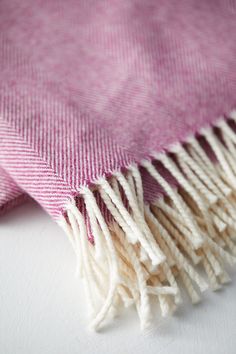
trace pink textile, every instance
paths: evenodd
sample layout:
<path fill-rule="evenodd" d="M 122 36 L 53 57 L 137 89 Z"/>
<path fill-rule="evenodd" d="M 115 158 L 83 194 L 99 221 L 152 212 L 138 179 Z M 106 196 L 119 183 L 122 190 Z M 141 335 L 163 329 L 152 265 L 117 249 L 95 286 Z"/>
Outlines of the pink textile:
<path fill-rule="evenodd" d="M 0 8 L 0 163 L 18 184 L 35 199 L 55 218 L 59 216 L 69 198 L 78 194 L 81 185 L 89 185 L 101 176 L 109 176 L 112 172 L 149 157 L 153 151 L 159 152 L 195 133 L 204 126 L 212 124 L 215 120 L 235 107 L 236 69 L 236 2 L 231 0 L 133 1 L 122 0 L 98 1 L 91 0 L 79 1 L 1 0 Z"/>
<path fill-rule="evenodd" d="M 10 209 L 22 203 L 27 199 L 27 195 L 18 187 L 9 175 L 0 167 L 0 215 L 1 215 Z"/>

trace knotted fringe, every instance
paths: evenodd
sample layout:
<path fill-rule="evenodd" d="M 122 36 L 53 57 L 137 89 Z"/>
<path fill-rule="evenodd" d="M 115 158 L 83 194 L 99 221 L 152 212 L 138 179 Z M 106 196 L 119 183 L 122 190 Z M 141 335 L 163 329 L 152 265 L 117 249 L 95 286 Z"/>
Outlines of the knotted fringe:
<path fill-rule="evenodd" d="M 234 111 L 227 122 L 223 118 L 212 128 L 205 129 L 200 132 L 209 148 L 215 153 L 216 163 L 200 142 L 200 138 L 192 137 L 184 145 L 178 144 L 167 153 L 153 155 L 153 159 L 144 161 L 140 164 L 158 183 L 164 191 L 163 197 L 158 198 L 156 202 L 149 205 L 144 204 L 142 177 L 138 166 L 130 166 L 125 173 L 117 172 L 108 180 L 102 178 L 96 182 L 96 191 L 83 187 L 80 192 L 86 208 L 87 220 L 73 201 L 66 206 L 66 216 L 59 222 L 67 233 L 78 258 L 78 272 L 83 277 L 88 301 L 90 306 L 92 319 L 91 327 L 97 329 L 106 321 L 115 316 L 120 305 L 126 307 L 135 304 L 140 320 L 142 329 L 150 324 L 152 317 L 150 298 L 152 294 L 157 298 L 163 317 L 171 313 L 181 301 L 181 293 L 179 283 L 183 284 L 193 303 L 197 303 L 200 299 L 199 293 L 207 289 L 208 285 L 215 291 L 230 280 L 224 268 L 225 263 L 231 265 L 235 263 L 236 247 L 234 242 L 236 238 L 236 135 L 231 124 L 236 118 Z M 165 179 L 156 166 L 157 160 L 177 180 L 179 188 L 175 188 Z M 108 221 L 94 193 L 98 193 L 111 216 Z M 86 225 L 88 220 L 95 244 L 88 241 L 88 229 Z M 202 267 L 205 271 L 208 280 L 199 275 L 198 271 Z"/>

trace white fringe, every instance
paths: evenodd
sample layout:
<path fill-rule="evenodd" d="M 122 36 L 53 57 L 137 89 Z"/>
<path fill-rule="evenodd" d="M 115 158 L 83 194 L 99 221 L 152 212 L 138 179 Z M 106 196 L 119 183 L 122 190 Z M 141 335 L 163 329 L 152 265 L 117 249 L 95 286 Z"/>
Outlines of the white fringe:
<path fill-rule="evenodd" d="M 193 304 L 200 302 L 199 292 L 206 290 L 208 284 L 198 273 L 197 268 L 202 266 L 207 276 L 211 289 L 216 290 L 231 280 L 223 267 L 225 262 L 232 266 L 235 262 L 236 250 L 236 167 L 236 135 L 227 121 L 222 118 L 216 125 L 221 137 L 215 134 L 213 128 L 203 129 L 201 132 L 215 154 L 218 162 L 212 162 L 196 137 L 189 138 L 185 145 L 179 144 L 171 148 L 171 153 L 155 154 L 152 161 L 144 160 L 141 164 L 159 184 L 166 194 L 150 205 L 145 205 L 144 200 L 142 176 L 137 165 L 130 166 L 125 173 L 116 172 L 110 180 L 101 177 L 95 184 L 104 204 L 111 214 L 113 222 L 106 222 L 93 191 L 86 187 L 81 188 L 81 196 L 84 200 L 88 220 L 94 240 L 94 246 L 88 240 L 85 218 L 79 210 L 74 200 L 70 201 L 66 207 L 66 216 L 58 221 L 67 234 L 75 252 L 78 262 L 78 274 L 83 277 L 92 320 L 91 327 L 97 330 L 106 322 L 115 316 L 120 307 L 136 306 L 142 329 L 147 327 L 151 324 L 152 315 L 150 297 L 157 297 L 163 317 L 172 313 L 181 301 L 180 279 Z M 179 187 L 174 189 L 155 167 L 154 161 L 159 161 L 177 180 Z M 230 118 L 236 121 L 236 112 L 232 112 Z"/>

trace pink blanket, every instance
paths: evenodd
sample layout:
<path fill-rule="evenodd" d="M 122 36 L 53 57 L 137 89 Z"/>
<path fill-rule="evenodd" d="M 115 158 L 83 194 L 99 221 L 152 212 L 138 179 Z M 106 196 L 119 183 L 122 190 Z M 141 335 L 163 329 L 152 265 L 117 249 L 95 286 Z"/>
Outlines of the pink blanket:
<path fill-rule="evenodd" d="M 17 184 L 31 196 L 65 229 L 78 257 L 78 266 L 85 279 L 86 292 L 91 311 L 93 327 L 97 328 L 114 314 L 120 305 L 136 305 L 143 328 L 151 322 L 150 294 L 157 295 L 163 315 L 170 313 L 180 301 L 179 279 L 181 278 L 193 302 L 197 302 L 200 298 L 192 283 L 203 291 L 207 283 L 197 274 L 194 264 L 201 263 L 207 273 L 211 287 L 215 289 L 228 280 L 222 264 L 235 262 L 228 250 L 232 251 L 235 220 L 236 156 L 235 116 L 236 60 L 236 2 L 231 0 L 131 1 L 118 0 L 102 1 L 59 1 L 1 0 L 0 8 L 0 164 Z"/>
<path fill-rule="evenodd" d="M 16 206 L 22 203 L 28 198 L 26 194 L 22 191 L 20 187 L 18 187 L 11 177 L 0 167 L 0 215 L 1 215 Z"/>

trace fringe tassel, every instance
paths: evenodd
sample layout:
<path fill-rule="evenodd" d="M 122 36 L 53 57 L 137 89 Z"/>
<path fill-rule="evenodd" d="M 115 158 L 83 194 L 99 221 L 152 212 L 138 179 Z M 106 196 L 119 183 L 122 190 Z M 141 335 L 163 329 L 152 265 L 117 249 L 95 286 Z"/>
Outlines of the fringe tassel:
<path fill-rule="evenodd" d="M 221 118 L 215 127 L 202 130 L 201 134 L 218 161 L 213 163 L 197 137 L 192 137 L 183 145 L 179 144 L 171 148 L 169 153 L 153 155 L 152 161 L 145 160 L 141 164 L 163 189 L 165 195 L 150 205 L 145 205 L 144 201 L 142 177 L 138 166 L 133 165 L 124 173 L 116 172 L 110 180 L 102 178 L 95 183 L 96 187 L 93 191 L 87 187 L 80 188 L 86 209 L 86 213 L 94 240 L 94 245 L 89 242 L 85 218 L 73 200 L 66 206 L 66 216 L 58 221 L 66 232 L 75 251 L 78 261 L 78 273 L 83 277 L 92 320 L 91 327 L 98 329 L 106 322 L 115 316 L 119 307 L 135 305 L 140 319 L 142 329 L 150 325 L 152 317 L 150 299 L 152 295 L 158 299 L 162 316 L 170 315 L 182 300 L 180 288 L 180 281 L 193 303 L 199 303 L 200 293 L 208 288 L 208 283 L 214 291 L 231 280 L 223 267 L 225 263 L 231 265 L 235 264 L 236 247 L 235 242 L 236 236 L 236 135 L 231 123 Z M 179 187 L 174 189 L 157 169 L 156 164 L 157 160 L 177 180 Z M 108 222 L 101 209 L 95 193 L 99 193 L 99 197 L 109 212 L 112 220 Z M 209 281 L 202 278 L 197 271 L 199 267 L 203 268 Z M 232 121 L 236 121 L 236 111 L 229 116 Z"/>

